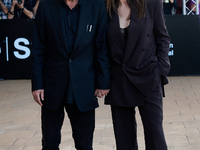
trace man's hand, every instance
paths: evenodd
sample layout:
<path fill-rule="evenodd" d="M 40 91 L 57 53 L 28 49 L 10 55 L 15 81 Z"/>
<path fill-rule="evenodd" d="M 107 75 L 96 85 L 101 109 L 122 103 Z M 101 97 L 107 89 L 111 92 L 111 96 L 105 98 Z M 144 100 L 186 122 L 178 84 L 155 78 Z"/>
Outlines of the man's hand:
<path fill-rule="evenodd" d="M 44 101 L 44 90 L 42 89 L 40 90 L 36 90 L 32 92 L 33 97 L 36 102 L 41 106 L 43 106 L 41 102 L 41 100 Z"/>
<path fill-rule="evenodd" d="M 97 89 L 96 88 L 94 95 L 100 98 L 102 98 L 102 97 L 107 95 L 109 93 L 110 89 L 105 90 Z"/>

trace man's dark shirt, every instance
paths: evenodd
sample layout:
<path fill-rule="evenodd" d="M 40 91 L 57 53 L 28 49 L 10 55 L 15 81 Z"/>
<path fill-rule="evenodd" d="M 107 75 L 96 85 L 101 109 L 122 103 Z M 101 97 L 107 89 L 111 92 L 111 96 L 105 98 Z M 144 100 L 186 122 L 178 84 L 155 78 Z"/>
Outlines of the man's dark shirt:
<path fill-rule="evenodd" d="M 67 4 L 63 1 L 64 5 L 64 18 L 66 30 L 66 33 L 68 45 L 68 49 L 69 53 L 71 53 L 73 49 L 74 44 L 77 32 L 78 26 L 79 16 L 81 4 L 81 0 L 79 0 L 79 3 L 71 10 Z M 69 80 L 69 82 L 66 95 L 67 103 L 74 103 L 73 89 L 72 88 L 71 80 Z"/>

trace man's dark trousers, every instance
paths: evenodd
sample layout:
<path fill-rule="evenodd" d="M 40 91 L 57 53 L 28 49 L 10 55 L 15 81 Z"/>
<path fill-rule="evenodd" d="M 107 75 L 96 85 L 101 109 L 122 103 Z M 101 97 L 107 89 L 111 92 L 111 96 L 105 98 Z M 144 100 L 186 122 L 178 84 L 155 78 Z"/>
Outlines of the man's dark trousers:
<path fill-rule="evenodd" d="M 78 150 L 92 150 L 93 132 L 94 132 L 95 124 L 95 110 L 88 111 L 86 112 L 82 112 L 77 108 L 76 104 L 64 104 L 66 105 L 62 105 L 59 109 L 55 111 L 42 107 L 42 132 L 43 136 L 42 140 L 43 150 L 59 150 L 59 145 L 61 141 L 61 130 L 64 118 L 64 109 L 65 109 L 69 117 L 72 129 L 73 136 L 75 143 L 75 148 Z"/>

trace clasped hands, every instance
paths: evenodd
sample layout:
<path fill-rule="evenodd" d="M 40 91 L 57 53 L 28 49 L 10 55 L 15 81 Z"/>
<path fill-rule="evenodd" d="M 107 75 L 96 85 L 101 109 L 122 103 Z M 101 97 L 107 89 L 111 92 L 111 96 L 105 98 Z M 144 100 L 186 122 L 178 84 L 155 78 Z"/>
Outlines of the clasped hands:
<path fill-rule="evenodd" d="M 100 97 L 98 98 L 102 98 L 102 97 L 107 95 L 109 93 L 110 89 L 103 90 L 101 89 L 96 89 L 94 95 L 95 96 Z"/>

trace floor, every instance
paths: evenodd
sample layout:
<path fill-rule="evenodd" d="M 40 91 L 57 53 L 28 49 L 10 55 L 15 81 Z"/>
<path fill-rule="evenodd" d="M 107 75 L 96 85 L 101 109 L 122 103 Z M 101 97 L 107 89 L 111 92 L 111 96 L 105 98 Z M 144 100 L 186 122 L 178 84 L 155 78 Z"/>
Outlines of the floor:
<path fill-rule="evenodd" d="M 41 140 L 40 117 L 40 107 L 36 104 L 31 95 L 30 80 L 4 80 L 0 82 L 0 150 L 37 150 L 41 149 Z M 164 129 L 167 143 L 169 150 L 200 150 L 200 76 L 189 76 L 185 77 L 169 77 L 170 84 L 165 86 L 166 96 L 163 101 L 164 109 Z M 93 144 L 94 150 L 116 150 L 110 111 L 110 107 L 103 104 L 103 99 L 99 99 L 100 107 L 96 111 L 96 127 L 94 135 L 94 140 Z M 66 116 L 62 132 L 62 142 L 60 146 L 60 150 L 75 150 L 73 141 L 71 135 L 71 129 L 68 118 Z M 139 150 L 145 150 L 142 124 L 137 109 L 138 135 Z"/>

